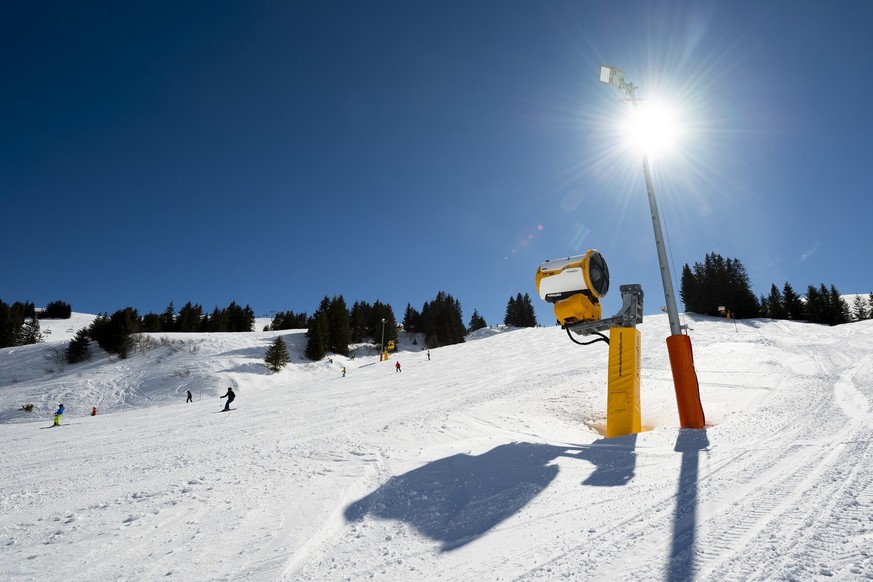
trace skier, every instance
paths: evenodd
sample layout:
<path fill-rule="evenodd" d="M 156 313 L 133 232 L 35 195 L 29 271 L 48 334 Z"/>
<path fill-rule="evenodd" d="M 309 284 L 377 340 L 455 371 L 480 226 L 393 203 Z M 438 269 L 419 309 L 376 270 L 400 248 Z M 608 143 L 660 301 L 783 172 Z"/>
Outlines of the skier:
<path fill-rule="evenodd" d="M 97 414 L 97 409 L 96 407 L 92 407 L 91 416 L 96 416 Z"/>
<path fill-rule="evenodd" d="M 64 413 L 64 406 L 61 402 L 58 409 L 55 414 L 54 419 L 53 426 L 60 426 L 60 422 L 61 418 Z"/>
<path fill-rule="evenodd" d="M 401 365 L 399 361 L 397 363 L 396 361 L 395 368 L 396 372 L 401 372 Z"/>
<path fill-rule="evenodd" d="M 342 371 L 342 376 L 345 377 L 346 375 L 346 367 L 343 366 Z"/>
<path fill-rule="evenodd" d="M 235 394 L 231 387 L 228 387 L 226 394 L 219 398 L 228 398 L 225 407 L 222 411 L 226 411 L 230 410 L 230 406 L 231 402 L 235 399 Z"/>
<path fill-rule="evenodd" d="M 429 362 L 431 358 L 431 356 L 429 350 L 427 352 L 427 358 Z"/>
<path fill-rule="evenodd" d="M 192 396 L 192 394 L 190 390 L 187 390 L 187 398 L 186 403 L 191 402 L 193 401 Z"/>

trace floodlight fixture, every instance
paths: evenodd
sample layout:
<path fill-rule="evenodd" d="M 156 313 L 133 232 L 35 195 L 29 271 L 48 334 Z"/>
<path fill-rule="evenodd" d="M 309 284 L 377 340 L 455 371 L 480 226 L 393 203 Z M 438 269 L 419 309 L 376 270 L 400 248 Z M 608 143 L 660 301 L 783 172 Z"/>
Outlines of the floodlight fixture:
<path fill-rule="evenodd" d="M 602 65 L 600 72 L 600 81 L 609 85 L 617 89 L 624 89 L 624 79 L 625 73 L 616 67 Z"/>

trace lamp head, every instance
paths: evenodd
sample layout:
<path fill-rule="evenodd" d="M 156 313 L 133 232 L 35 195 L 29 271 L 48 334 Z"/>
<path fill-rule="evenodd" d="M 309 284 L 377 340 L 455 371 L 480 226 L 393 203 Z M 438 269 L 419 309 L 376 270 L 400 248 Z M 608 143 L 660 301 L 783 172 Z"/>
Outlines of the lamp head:
<path fill-rule="evenodd" d="M 615 67 L 602 65 L 600 71 L 600 81 L 609 85 L 617 89 L 622 89 L 624 86 L 624 79 L 625 75 L 623 71 Z"/>

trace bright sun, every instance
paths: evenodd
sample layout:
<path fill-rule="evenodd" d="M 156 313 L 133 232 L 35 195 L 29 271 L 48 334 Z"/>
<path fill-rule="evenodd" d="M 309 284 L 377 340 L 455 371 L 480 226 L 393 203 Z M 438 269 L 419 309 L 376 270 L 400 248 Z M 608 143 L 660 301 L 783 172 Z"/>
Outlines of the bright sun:
<path fill-rule="evenodd" d="M 637 103 L 637 107 L 629 108 L 629 116 L 623 128 L 623 132 L 632 146 L 652 156 L 658 156 L 670 153 L 676 148 L 681 137 L 682 132 L 675 109 L 666 104 L 655 101 L 642 100 Z"/>

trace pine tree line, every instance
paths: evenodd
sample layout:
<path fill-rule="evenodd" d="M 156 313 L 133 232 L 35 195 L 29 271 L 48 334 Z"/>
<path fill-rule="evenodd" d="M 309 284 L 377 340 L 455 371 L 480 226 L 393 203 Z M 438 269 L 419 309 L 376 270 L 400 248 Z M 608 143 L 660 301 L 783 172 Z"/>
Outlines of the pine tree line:
<path fill-rule="evenodd" d="M 176 314 L 173 302 L 160 314 L 148 313 L 140 318 L 137 315 L 139 331 L 156 333 L 163 332 L 191 333 L 196 332 L 248 332 L 253 331 L 255 319 L 254 312 L 250 306 L 241 307 L 235 302 L 231 302 L 227 307 L 222 309 L 215 307 L 211 313 L 205 313 L 201 305 L 188 302 Z M 135 311 L 133 308 L 125 308 Z"/>
<path fill-rule="evenodd" d="M 0 348 L 37 343 L 42 340 L 42 335 L 39 331 L 39 325 L 35 308 L 33 302 L 16 302 L 10 305 L 0 300 Z"/>
<path fill-rule="evenodd" d="M 136 309 L 129 307 L 116 311 L 110 316 L 103 314 L 98 315 L 80 337 L 78 332 L 75 341 L 77 345 L 72 352 L 68 346 L 67 357 L 68 362 L 74 363 L 87 354 L 87 341 L 95 341 L 102 349 L 123 359 L 128 357 L 134 345 L 134 335 L 143 332 L 159 333 L 164 332 L 190 333 L 195 332 L 253 332 L 254 320 L 254 312 L 248 305 L 241 307 L 232 301 L 226 309 L 215 308 L 211 314 L 205 314 L 201 306 L 189 302 L 175 315 L 172 302 L 162 314 L 149 313 L 140 317 Z"/>
<path fill-rule="evenodd" d="M 316 311 L 307 323 L 307 334 L 306 357 L 312 360 L 321 360 L 327 352 L 344 355 L 349 355 L 349 343 L 362 343 L 366 337 L 375 342 L 395 341 L 397 337 L 397 326 L 393 311 L 390 305 L 377 301 L 372 305 L 366 302 L 356 301 L 350 310 L 341 294 L 332 298 L 324 297 Z"/>
<path fill-rule="evenodd" d="M 751 284 L 742 263 L 737 259 L 726 259 L 716 253 L 707 253 L 703 263 L 697 262 L 691 267 L 685 263 L 682 273 L 680 295 L 687 311 L 714 316 L 724 316 L 722 309 L 728 310 L 733 318 L 765 317 L 775 319 L 788 319 L 830 325 L 836 325 L 873 317 L 873 293 L 871 293 L 866 304 L 861 296 L 856 297 L 851 309 L 834 285 L 826 286 L 823 282 L 817 287 L 809 284 L 805 297 L 799 296 L 789 282 L 785 282 L 781 290 L 775 284 L 771 285 L 769 295 L 756 298 L 751 290 Z"/>
<path fill-rule="evenodd" d="M 360 301 L 355 302 L 351 309 L 347 309 L 344 298 L 340 295 L 332 298 L 324 297 L 316 311 L 307 323 L 307 336 L 306 357 L 312 360 L 319 360 L 329 352 L 348 356 L 350 343 L 359 343 L 369 340 L 383 348 L 391 341 L 396 341 L 398 328 L 393 309 L 390 305 L 377 300 L 373 305 Z M 427 348 L 463 343 L 467 331 L 462 320 L 461 302 L 441 290 L 433 301 L 425 302 L 420 311 L 407 304 L 401 328 L 412 334 L 424 334 Z M 485 321 L 477 314 L 470 324 L 482 325 Z"/>
<path fill-rule="evenodd" d="M 762 294 L 760 316 L 775 319 L 789 319 L 829 325 L 837 325 L 872 318 L 873 314 L 862 296 L 856 296 L 851 308 L 833 284 L 828 287 L 822 282 L 818 287 L 812 285 L 808 286 L 805 300 L 796 294 L 790 284 L 786 281 L 781 292 L 775 284 L 771 285 L 770 294 L 765 298 Z M 873 292 L 869 298 L 870 305 L 873 305 Z"/>
<path fill-rule="evenodd" d="M 692 268 L 686 263 L 683 267 L 680 286 L 680 295 L 686 310 L 704 315 L 717 316 L 722 315 L 722 309 L 730 310 L 735 318 L 746 318 L 757 317 L 761 309 L 757 298 L 751 289 L 751 283 L 743 265 L 738 259 L 725 259 L 717 253 L 707 253 L 703 263 L 696 262 Z"/>
<path fill-rule="evenodd" d="M 304 312 L 295 314 L 292 310 L 285 312 L 277 312 L 269 325 L 265 327 L 264 331 L 274 331 L 294 329 L 303 329 L 307 327 L 309 316 Z"/>
<path fill-rule="evenodd" d="M 506 309 L 504 320 L 505 325 L 517 327 L 536 327 L 537 321 L 531 299 L 528 293 L 523 294 L 519 293 L 514 298 L 510 296 Z"/>

